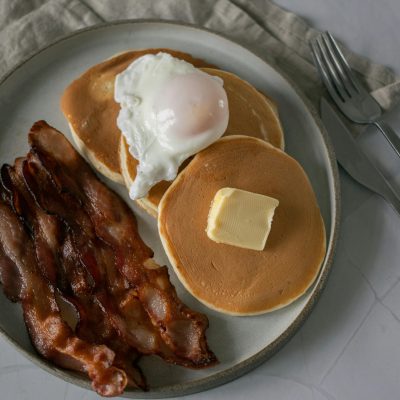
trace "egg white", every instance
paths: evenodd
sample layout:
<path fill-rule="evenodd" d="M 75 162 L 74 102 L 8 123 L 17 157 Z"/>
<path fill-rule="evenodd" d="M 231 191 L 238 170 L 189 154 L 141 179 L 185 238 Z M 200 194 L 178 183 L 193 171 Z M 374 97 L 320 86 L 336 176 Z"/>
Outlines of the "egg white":
<path fill-rule="evenodd" d="M 136 60 L 126 69 L 116 76 L 115 84 L 114 97 L 121 107 L 117 120 L 117 125 L 126 139 L 131 155 L 139 161 L 136 177 L 129 190 L 131 199 L 143 198 L 155 184 L 162 180 L 172 181 L 176 176 L 179 167 L 184 160 L 206 147 L 221 137 L 227 128 L 229 117 L 229 112 L 226 94 L 222 87 L 224 82 L 219 78 L 209 75 L 197 69 L 191 64 L 161 52 L 155 55 L 148 54 Z M 218 85 L 217 90 L 222 93 L 217 106 L 221 115 L 218 120 L 201 132 L 194 135 L 190 131 L 181 136 L 176 134 L 170 129 L 170 125 L 174 123 L 174 116 L 166 106 L 162 113 L 157 113 L 156 105 L 164 100 L 159 98 L 164 94 L 162 90 L 178 76 L 188 76 L 210 85 Z M 189 88 L 181 88 L 175 96 L 186 96 L 189 102 L 196 98 L 196 93 L 191 93 Z"/>

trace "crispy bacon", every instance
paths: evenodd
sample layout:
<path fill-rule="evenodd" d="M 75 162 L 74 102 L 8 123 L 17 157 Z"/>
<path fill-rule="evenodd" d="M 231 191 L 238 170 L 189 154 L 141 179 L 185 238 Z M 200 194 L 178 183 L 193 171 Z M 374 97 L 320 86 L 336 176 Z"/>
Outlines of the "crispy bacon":
<path fill-rule="evenodd" d="M 63 263 L 70 280 L 74 282 L 72 286 L 75 294 L 79 294 L 77 288 L 82 287 L 81 293 L 86 294 L 92 293 L 116 328 L 127 341 L 141 352 L 145 354 L 154 354 L 156 338 L 143 337 L 145 335 L 153 337 L 153 328 L 148 332 L 139 332 L 139 338 L 134 331 L 126 328 L 126 322 L 118 314 L 114 299 L 107 295 L 107 286 L 113 291 L 122 284 L 118 280 L 119 276 L 111 276 L 111 267 L 114 263 L 114 255 L 110 254 L 111 248 L 99 241 L 93 229 L 91 221 L 78 202 L 68 193 L 58 194 L 56 190 L 39 161 L 32 154 L 24 164 L 23 172 L 25 180 L 35 200 L 42 207 L 48 212 L 61 218 L 68 227 L 69 233 L 69 240 L 63 245 Z M 81 275 L 88 271 L 89 275 L 80 280 L 84 283 L 90 281 L 92 285 L 85 286 L 77 283 L 73 276 L 78 274 L 82 264 L 85 268 Z M 107 278 L 111 279 L 107 285 Z M 125 290 L 131 289 L 127 285 Z M 103 262 L 106 257 L 108 262 Z"/>
<path fill-rule="evenodd" d="M 66 297 L 66 299 L 75 310 L 78 317 L 78 321 L 75 330 L 78 337 L 91 343 L 104 344 L 115 352 L 115 357 L 113 365 L 125 371 L 128 379 L 128 385 L 132 387 L 138 387 L 145 390 L 147 387 L 144 376 L 137 365 L 140 355 L 136 350 L 122 340 L 107 317 L 106 316 L 96 300 L 93 296 L 80 294 L 79 296 Z"/>
<path fill-rule="evenodd" d="M 78 330 L 79 334 L 87 340 L 93 343 L 104 343 L 114 351 L 116 355 L 114 361 L 114 366 L 122 369 L 126 372 L 128 379 L 128 385 L 134 387 L 139 387 L 145 390 L 147 387 L 145 379 L 140 369 L 137 365 L 137 362 L 140 358 L 140 354 L 131 346 L 120 338 L 116 331 L 108 319 L 104 318 L 104 314 L 97 302 L 93 302 L 93 298 L 89 297 L 84 301 L 81 295 L 80 299 L 79 324 Z"/>
<path fill-rule="evenodd" d="M 17 297 L 21 301 L 25 321 L 32 341 L 39 353 L 48 359 L 63 367 L 87 373 L 91 379 L 93 388 L 101 395 L 108 396 L 121 394 L 127 383 L 127 378 L 124 371 L 112 365 L 114 358 L 114 352 L 104 345 L 94 345 L 84 341 L 75 336 L 69 326 L 61 317 L 54 290 L 43 277 L 37 264 L 33 243 L 26 231 L 21 221 L 6 202 L 2 199 L 0 203 L 0 259 L 7 259 L 8 266 L 13 264 L 16 271 L 18 271 L 20 292 Z M 0 270 L 6 264 L 0 263 Z M 7 280 L 2 282 L 7 285 Z"/>
<path fill-rule="evenodd" d="M 208 324 L 206 316 L 190 309 L 180 301 L 169 279 L 166 267 L 156 267 L 151 259 L 153 253 L 140 238 L 135 218 L 128 206 L 112 191 L 100 182 L 88 165 L 61 133 L 52 128 L 45 121 L 39 121 L 32 127 L 29 137 L 32 151 L 38 158 L 58 188 L 60 194 L 67 193 L 82 205 L 93 223 L 96 235 L 113 248 L 116 256 L 116 267 L 137 292 L 138 296 L 150 319 L 165 342 L 175 354 L 186 360 L 191 367 L 203 367 L 211 365 L 217 361 L 215 355 L 208 349 L 205 334 Z"/>
<path fill-rule="evenodd" d="M 15 265 L 4 253 L 5 252 L 0 251 L 0 281 L 2 284 L 4 293 L 7 297 L 7 298 L 13 302 L 16 302 L 20 300 L 21 292 L 21 278 L 17 269 Z"/>
<path fill-rule="evenodd" d="M 99 181 L 86 163 L 61 134 L 42 121 L 35 124 L 30 133 L 31 150 L 26 157 L 17 159 L 14 166 L 5 165 L 1 168 L 0 193 L 0 278 L 5 294 L 10 300 L 21 302 L 25 321 L 32 342 L 40 354 L 60 366 L 87 373 L 92 381 L 92 386 L 100 395 L 109 396 L 121 394 L 126 385 L 146 389 L 145 378 L 136 364 L 142 354 L 157 354 L 168 362 L 194 368 L 202 368 L 218 362 L 208 347 L 205 336 L 208 321 L 205 316 L 190 309 L 178 299 L 175 289 L 170 282 L 167 268 L 156 265 L 152 259 L 153 253 L 140 238 L 134 216 L 129 208 L 118 196 Z"/>
<path fill-rule="evenodd" d="M 1 175 L 3 184 L 8 190 L 10 194 L 11 203 L 17 215 L 21 217 L 31 233 L 33 238 L 37 261 L 43 275 L 50 282 L 56 286 L 58 265 L 55 252 L 61 242 L 61 234 L 58 220 L 54 217 L 43 212 L 36 206 L 31 196 L 24 183 L 22 172 L 22 166 L 25 158 L 17 158 L 13 167 L 6 164 L 1 167 Z M 60 278 L 60 273 L 57 277 Z"/>
<path fill-rule="evenodd" d="M 88 275 L 76 259 L 69 257 L 67 265 L 66 257 L 70 255 L 71 240 L 69 233 L 65 239 L 65 228 L 57 216 L 48 214 L 38 207 L 24 183 L 22 172 L 25 159 L 17 159 L 14 167 L 3 165 L 2 170 L 2 177 L 5 185 L 12 194 L 12 203 L 16 212 L 30 228 L 35 246 L 36 257 L 42 273 L 53 287 L 58 289 L 62 294 L 57 297 L 64 301 L 71 292 L 77 295 L 81 293 L 90 293 L 92 287 L 87 283 Z M 103 320 L 97 319 L 97 325 L 85 324 L 87 333 L 89 327 L 98 340 L 103 337 L 107 331 L 107 337 L 103 340 L 91 341 L 100 344 L 107 344 L 111 349 L 120 351 L 122 345 L 118 343 L 115 331 L 112 332 L 114 339 L 110 340 L 110 329 L 103 330 L 106 319 L 104 313 L 101 313 Z M 129 371 L 129 385 L 136 387 L 147 388 L 141 372 L 127 361 L 132 361 L 135 351 L 131 348 L 129 352 L 129 346 L 125 346 L 125 353 L 115 355 L 119 365 L 123 365 L 120 360 L 124 358 Z M 85 315 L 90 316 L 96 313 L 98 306 L 92 301 L 85 301 Z M 69 302 L 73 303 L 77 310 L 82 310 L 81 299 L 69 297 Z M 78 332 L 78 337 L 86 340 L 86 335 L 82 334 L 82 328 Z M 80 313 L 80 323 L 84 322 L 83 317 Z M 63 257 L 59 258 L 60 248 Z"/>
<path fill-rule="evenodd" d="M 104 242 L 99 241 L 93 228 L 91 220 L 81 206 L 80 202 L 67 192 L 58 193 L 47 172 L 34 154 L 29 154 L 23 165 L 23 175 L 26 183 L 36 202 L 48 212 L 61 219 L 68 227 L 70 238 L 63 246 L 63 254 L 64 258 L 63 267 L 69 277 L 68 281 L 72 282 L 71 287 L 75 295 L 93 293 L 96 300 L 123 340 L 143 354 L 157 354 L 169 362 L 186 366 L 191 366 L 187 359 L 175 354 L 163 341 L 158 330 L 152 323 L 138 298 L 137 292 L 131 288 L 127 281 L 115 267 L 115 257 L 113 249 Z"/>
<path fill-rule="evenodd" d="M 21 278 L 19 274 L 18 270 L 13 262 L 5 255 L 3 251 L 0 251 L 0 282 L 3 286 L 4 293 L 10 301 L 15 302 L 19 301 L 20 299 L 22 287 L 21 284 Z M 0 180 L 0 200 L 11 206 L 11 197 L 10 192 L 7 188 L 5 184 L 3 184 L 3 180 Z"/>

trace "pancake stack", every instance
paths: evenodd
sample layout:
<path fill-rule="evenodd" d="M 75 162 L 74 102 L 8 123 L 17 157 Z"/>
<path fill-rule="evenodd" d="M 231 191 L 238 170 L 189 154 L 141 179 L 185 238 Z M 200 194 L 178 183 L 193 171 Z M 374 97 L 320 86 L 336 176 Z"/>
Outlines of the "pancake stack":
<path fill-rule="evenodd" d="M 163 181 L 154 186 L 145 198 L 136 200 L 149 214 L 158 219 L 159 232 L 166 252 L 178 276 L 188 291 L 210 308 L 233 315 L 250 315 L 271 311 L 291 303 L 308 289 L 317 275 L 325 253 L 325 233 L 323 221 L 310 183 L 300 164 L 284 152 L 284 137 L 276 105 L 273 100 L 233 73 L 221 70 L 188 54 L 167 49 L 150 49 L 123 53 L 92 67 L 66 89 L 62 98 L 61 107 L 69 123 L 76 145 L 98 171 L 113 181 L 130 186 L 135 178 L 137 164 L 116 124 L 119 106 L 114 100 L 114 84 L 115 76 L 144 54 L 155 54 L 162 51 L 184 60 L 207 73 L 223 79 L 230 112 L 229 124 L 223 138 L 202 151 L 182 165 L 178 177 L 172 182 Z M 267 245 L 262 252 L 212 242 L 205 233 L 209 208 L 214 195 L 221 187 L 233 187 L 278 198 L 280 204 L 276 213 Z"/>
<path fill-rule="evenodd" d="M 262 140 L 245 136 L 229 136 L 218 141 L 196 155 L 169 188 L 162 199 L 159 208 L 158 226 L 163 245 L 177 274 L 187 290 L 210 308 L 233 315 L 252 315 L 274 310 L 289 304 L 303 294 L 313 282 L 318 272 L 325 253 L 325 234 L 323 222 L 312 187 L 300 164 L 285 153 Z M 231 187 L 257 193 L 279 199 L 279 205 L 276 210 L 270 236 L 263 251 L 250 250 L 214 242 L 209 239 L 205 231 L 210 204 L 216 192 L 223 187 Z"/>
<path fill-rule="evenodd" d="M 114 82 L 116 75 L 126 69 L 133 61 L 146 54 L 156 54 L 162 51 L 184 60 L 192 64 L 196 67 L 207 67 L 211 65 L 201 60 L 194 58 L 188 54 L 167 49 L 148 49 L 139 51 L 130 51 L 119 54 L 92 67 L 74 81 L 65 89 L 61 101 L 61 108 L 69 123 L 74 140 L 79 150 L 101 174 L 118 183 L 124 184 L 120 166 L 119 147 L 121 134 L 117 126 L 116 121 L 120 108 L 114 99 Z"/>

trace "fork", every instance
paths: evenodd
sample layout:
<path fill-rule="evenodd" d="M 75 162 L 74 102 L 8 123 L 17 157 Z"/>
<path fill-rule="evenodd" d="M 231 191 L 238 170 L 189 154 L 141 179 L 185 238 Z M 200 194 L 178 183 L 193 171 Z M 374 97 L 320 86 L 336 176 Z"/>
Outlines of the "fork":
<path fill-rule="evenodd" d="M 382 109 L 375 99 L 372 97 L 353 72 L 332 35 L 328 32 L 320 34 L 315 38 L 310 41 L 310 45 L 315 63 L 322 79 L 329 93 L 336 104 L 346 117 L 356 123 L 375 125 L 381 132 L 400 158 L 400 139 L 392 128 L 386 123 L 380 119 L 382 116 Z"/>

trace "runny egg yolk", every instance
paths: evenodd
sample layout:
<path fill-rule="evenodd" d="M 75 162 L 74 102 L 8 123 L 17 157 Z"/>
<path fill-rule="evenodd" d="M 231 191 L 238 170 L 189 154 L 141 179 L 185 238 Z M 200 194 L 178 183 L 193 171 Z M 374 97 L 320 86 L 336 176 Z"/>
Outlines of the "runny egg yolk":
<path fill-rule="evenodd" d="M 215 78 L 205 74 L 196 72 L 187 74 L 178 75 L 167 81 L 159 91 L 153 107 L 155 121 L 159 135 L 170 137 L 182 138 L 202 134 L 206 134 L 216 126 L 221 125 L 226 117 L 227 111 L 227 102 L 226 93 L 222 85 L 215 82 Z"/>

